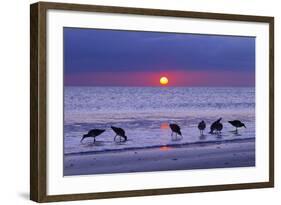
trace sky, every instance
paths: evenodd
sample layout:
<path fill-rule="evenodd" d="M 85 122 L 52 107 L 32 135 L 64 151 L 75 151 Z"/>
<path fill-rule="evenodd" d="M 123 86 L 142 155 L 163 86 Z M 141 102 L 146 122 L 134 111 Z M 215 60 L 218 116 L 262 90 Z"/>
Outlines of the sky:
<path fill-rule="evenodd" d="M 64 32 L 64 82 L 66 86 L 160 86 L 159 79 L 163 76 L 168 77 L 169 83 L 165 86 L 255 86 L 255 37 L 249 37 L 233 36 L 203 35 L 193 34 L 135 31 L 108 30 L 100 29 L 89 29 L 71 28 L 65 27 Z"/>

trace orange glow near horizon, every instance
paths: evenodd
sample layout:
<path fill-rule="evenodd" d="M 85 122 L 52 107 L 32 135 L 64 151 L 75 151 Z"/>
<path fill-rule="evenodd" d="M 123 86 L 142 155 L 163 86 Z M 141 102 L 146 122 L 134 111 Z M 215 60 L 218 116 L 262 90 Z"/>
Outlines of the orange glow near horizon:
<path fill-rule="evenodd" d="M 154 71 L 136 72 L 123 72 L 97 72 L 93 73 L 71 74 L 65 76 L 65 86 L 137 86 L 162 87 L 162 88 L 178 86 L 180 87 L 189 86 L 250 86 L 254 85 L 255 80 L 254 76 L 250 73 L 244 72 L 222 71 L 215 71 L 211 72 L 203 71 L 168 71 L 158 72 Z M 160 80 L 162 77 L 166 77 L 168 81 L 166 85 L 161 84 Z M 241 82 L 246 82 L 242 85 Z"/>
<path fill-rule="evenodd" d="M 164 76 L 160 78 L 160 84 L 163 85 L 167 85 L 169 81 L 167 77 Z"/>

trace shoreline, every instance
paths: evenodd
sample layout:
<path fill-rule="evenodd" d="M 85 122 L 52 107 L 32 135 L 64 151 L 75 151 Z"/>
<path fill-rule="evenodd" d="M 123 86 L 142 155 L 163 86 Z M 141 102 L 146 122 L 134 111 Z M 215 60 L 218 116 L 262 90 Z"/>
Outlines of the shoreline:
<path fill-rule="evenodd" d="M 253 137 L 248 137 L 250 138 L 238 139 L 229 139 L 217 141 L 213 140 L 214 141 L 203 141 L 191 142 L 187 142 L 180 144 L 171 144 L 159 145 L 155 145 L 143 147 L 127 147 L 120 149 L 109 149 L 94 151 L 77 152 L 71 153 L 65 153 L 64 156 L 86 155 L 97 154 L 107 153 L 111 152 L 116 153 L 114 152 L 131 151 L 146 150 L 151 149 L 165 147 L 175 148 L 188 147 L 204 146 L 221 144 L 225 143 L 233 143 L 250 142 L 255 141 L 255 138 Z"/>
<path fill-rule="evenodd" d="M 82 153 L 66 154 L 64 156 L 64 176 L 100 174 L 123 173 L 145 172 L 160 171 L 183 170 L 202 169 L 219 168 L 242 167 L 248 167 L 255 166 L 255 138 L 251 139 L 247 139 L 223 142 L 219 141 L 213 142 L 207 142 L 188 144 L 181 144 L 170 146 L 170 145 L 146 148 L 117 150 L 111 151 L 102 151 Z"/>

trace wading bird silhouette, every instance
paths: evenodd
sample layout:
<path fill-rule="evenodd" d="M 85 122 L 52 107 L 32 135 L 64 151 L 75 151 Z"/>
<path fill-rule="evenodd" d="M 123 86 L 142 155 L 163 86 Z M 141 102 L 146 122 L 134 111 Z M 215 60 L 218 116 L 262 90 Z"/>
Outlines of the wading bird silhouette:
<path fill-rule="evenodd" d="M 198 129 L 200 130 L 200 134 L 202 137 L 203 133 L 203 132 L 206 127 L 206 124 L 203 119 L 198 125 Z"/>
<path fill-rule="evenodd" d="M 223 130 L 223 125 L 219 122 L 223 119 L 221 118 L 219 118 L 219 119 L 211 124 L 210 128 L 210 132 L 208 133 L 213 134 L 214 134 L 214 131 L 216 131 L 216 133 L 221 133 L 222 128 Z"/>
<path fill-rule="evenodd" d="M 105 132 L 105 129 L 93 129 L 91 130 L 86 134 L 83 135 L 81 140 L 79 141 L 82 142 L 85 138 L 92 137 L 94 138 L 94 144 L 96 140 L 95 139 L 96 137 L 100 135 L 104 132 Z"/>
<path fill-rule="evenodd" d="M 121 143 L 121 138 L 123 138 L 125 143 L 126 140 L 127 142 L 127 136 L 125 134 L 125 130 L 122 129 L 122 128 L 111 126 L 112 130 L 114 131 L 116 135 L 115 134 L 114 140 L 115 142 L 116 137 L 119 136 L 120 136 L 120 141 Z"/>
<path fill-rule="evenodd" d="M 235 133 L 238 134 L 238 128 L 242 127 L 246 128 L 245 124 L 238 120 L 234 120 L 232 121 L 228 121 L 230 124 L 236 128 Z"/>
<path fill-rule="evenodd" d="M 173 138 L 173 133 L 176 133 L 176 139 L 178 134 L 179 135 L 182 137 L 181 129 L 179 125 L 175 124 L 169 124 L 169 126 L 172 131 L 171 135 Z"/>

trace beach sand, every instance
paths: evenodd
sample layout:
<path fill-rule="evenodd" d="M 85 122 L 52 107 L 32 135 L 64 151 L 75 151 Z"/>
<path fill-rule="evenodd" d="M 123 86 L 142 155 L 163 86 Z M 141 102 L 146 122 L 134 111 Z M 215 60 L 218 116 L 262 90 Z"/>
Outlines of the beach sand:
<path fill-rule="evenodd" d="M 64 176 L 97 174 L 120 173 L 145 172 L 150 171 L 186 170 L 193 169 L 221 168 L 238 167 L 244 167 L 255 166 L 255 140 L 247 140 L 243 141 L 240 141 L 228 143 L 210 143 L 195 145 L 189 145 L 173 147 L 161 147 L 142 149 L 115 151 L 90 153 L 84 154 L 72 154 L 64 156 Z"/>

